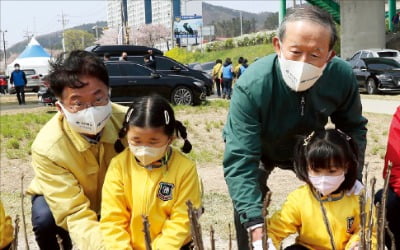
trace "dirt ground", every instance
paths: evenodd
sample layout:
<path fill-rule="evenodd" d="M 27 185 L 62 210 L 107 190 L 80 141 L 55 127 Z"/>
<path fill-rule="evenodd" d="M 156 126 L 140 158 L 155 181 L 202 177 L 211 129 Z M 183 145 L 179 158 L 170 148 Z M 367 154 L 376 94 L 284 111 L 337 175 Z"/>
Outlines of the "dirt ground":
<path fill-rule="evenodd" d="M 176 115 L 178 119 L 185 123 L 188 128 L 189 135 L 194 147 L 210 147 L 216 151 L 216 155 L 210 155 L 216 159 L 206 162 L 198 162 L 197 164 L 199 173 L 202 178 L 204 185 L 205 193 L 219 193 L 224 195 L 228 195 L 227 189 L 222 170 L 221 155 L 224 146 L 221 137 L 221 130 L 225 121 L 227 110 L 223 111 L 219 110 L 219 113 L 213 112 L 201 112 L 195 115 L 189 113 L 178 111 Z M 30 163 L 30 159 L 22 160 L 10 160 L 2 153 L 0 164 L 0 182 L 1 198 L 9 214 L 15 218 L 15 214 L 19 214 L 21 219 L 21 205 L 19 201 L 16 205 L 15 200 L 20 200 L 19 195 L 21 188 L 21 175 L 24 176 L 23 183 L 24 189 L 28 186 L 33 177 L 33 173 Z M 387 115 L 377 115 L 366 113 L 365 115 L 370 121 L 370 125 L 369 143 L 371 140 L 375 144 L 368 144 L 366 162 L 369 162 L 369 177 L 375 176 L 377 180 L 376 186 L 380 188 L 383 184 L 381 174 L 383 163 L 383 155 L 382 151 L 386 146 L 387 134 L 381 131 L 388 131 L 389 123 L 391 117 Z M 281 205 L 288 193 L 292 191 L 302 184 L 291 171 L 275 169 L 269 179 L 268 184 L 273 193 L 272 198 L 271 209 L 275 210 Z M 25 197 L 25 215 L 30 249 L 38 249 L 35 242 L 31 228 L 30 215 L 30 197 Z M 217 237 L 217 249 L 227 249 L 227 240 Z M 22 221 L 20 224 L 19 243 L 19 249 L 26 249 L 24 246 Z M 221 124 L 210 128 L 206 121 L 212 121 Z M 206 248 L 209 250 L 208 235 L 204 235 Z M 371 153 L 376 144 L 380 147 L 378 153 Z M 233 245 L 235 250 L 236 242 L 232 241 Z M 8 111 L 5 113 L 13 113 L 17 111 Z M 43 108 L 37 108 L 38 111 Z M 31 110 L 28 112 L 35 112 Z"/>

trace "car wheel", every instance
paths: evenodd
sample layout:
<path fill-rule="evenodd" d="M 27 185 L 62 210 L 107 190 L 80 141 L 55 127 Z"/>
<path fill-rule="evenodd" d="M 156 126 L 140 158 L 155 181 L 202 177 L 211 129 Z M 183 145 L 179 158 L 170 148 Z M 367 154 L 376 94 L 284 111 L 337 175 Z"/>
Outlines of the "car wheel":
<path fill-rule="evenodd" d="M 179 86 L 173 90 L 171 98 L 172 103 L 176 104 L 177 105 L 181 104 L 184 105 L 191 105 L 193 102 L 193 96 L 192 91 L 188 88 L 187 87 Z"/>
<path fill-rule="evenodd" d="M 374 79 L 372 78 L 368 78 L 367 83 L 367 93 L 371 95 L 373 94 L 377 94 L 378 92 L 376 83 Z"/>

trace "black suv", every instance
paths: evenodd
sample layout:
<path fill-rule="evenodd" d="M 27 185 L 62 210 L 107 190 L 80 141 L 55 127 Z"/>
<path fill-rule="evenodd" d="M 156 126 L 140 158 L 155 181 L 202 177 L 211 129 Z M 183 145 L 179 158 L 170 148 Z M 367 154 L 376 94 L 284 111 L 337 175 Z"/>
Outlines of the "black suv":
<path fill-rule="evenodd" d="M 147 67 L 135 63 L 123 61 L 109 61 L 105 63 L 109 74 L 111 93 L 111 99 L 113 102 L 130 105 L 134 97 L 145 96 L 153 94 L 158 94 L 169 100 L 174 104 L 195 105 L 199 104 L 206 99 L 206 90 L 203 82 L 193 77 L 158 73 Z"/>
<path fill-rule="evenodd" d="M 190 68 L 170 58 L 163 55 L 162 51 L 154 48 L 144 46 L 128 45 L 97 45 L 86 48 L 85 50 L 94 53 L 97 55 L 102 57 L 105 53 L 109 53 L 112 61 L 117 61 L 121 55 L 122 52 L 126 52 L 128 55 L 128 61 L 144 65 L 144 55 L 148 54 L 148 50 L 152 50 L 156 63 L 156 71 L 161 73 L 195 77 L 196 78 L 203 81 L 206 87 L 206 93 L 209 97 L 213 92 L 213 82 L 211 76 L 205 72 L 193 69 Z"/>
<path fill-rule="evenodd" d="M 105 53 L 107 53 L 111 56 L 117 57 L 121 56 L 122 52 L 126 52 L 129 55 L 142 55 L 142 56 L 147 54 L 149 50 L 152 50 L 154 55 L 163 55 L 163 52 L 155 48 L 147 47 L 147 46 L 125 45 L 96 45 L 88 47 L 84 50 L 94 53 L 99 56 L 103 57 Z"/>

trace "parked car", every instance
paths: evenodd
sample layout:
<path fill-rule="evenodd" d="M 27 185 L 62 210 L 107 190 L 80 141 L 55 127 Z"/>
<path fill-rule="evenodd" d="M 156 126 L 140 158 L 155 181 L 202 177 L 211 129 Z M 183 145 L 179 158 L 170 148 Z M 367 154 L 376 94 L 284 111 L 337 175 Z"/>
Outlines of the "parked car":
<path fill-rule="evenodd" d="M 107 53 L 111 56 L 117 57 L 121 56 L 122 52 L 126 52 L 129 55 L 144 55 L 148 53 L 148 50 L 152 50 L 154 55 L 163 55 L 163 52 L 155 48 L 145 46 L 129 45 L 96 45 L 88 47 L 84 50 L 94 53 L 102 58 L 106 52 Z"/>
<path fill-rule="evenodd" d="M 192 63 L 188 64 L 188 66 L 189 68 L 202 71 L 206 73 L 211 77 L 212 75 L 212 70 L 215 64 L 215 61 L 209 61 L 211 62 L 199 63 Z"/>
<path fill-rule="evenodd" d="M 348 62 L 352 65 L 350 66 L 354 66 L 357 60 L 364 58 L 372 58 L 379 57 L 388 58 L 392 58 L 400 62 L 400 53 L 398 50 L 390 49 L 366 49 L 364 50 L 360 50 L 355 53 L 352 57 L 348 59 Z"/>
<path fill-rule="evenodd" d="M 27 85 L 25 87 L 25 92 L 38 92 L 39 89 L 41 85 L 41 78 L 44 76 L 40 74 L 37 74 L 35 69 L 20 69 L 25 72 L 26 77 L 27 81 Z M 11 94 L 15 94 L 16 92 L 14 87 L 11 87 L 11 83 L 9 82 L 8 88 L 8 92 Z"/>
<path fill-rule="evenodd" d="M 168 57 L 157 55 L 154 56 L 156 63 L 156 72 L 164 74 L 170 74 L 175 75 L 188 76 L 196 78 L 205 83 L 207 97 L 213 93 L 213 82 L 211 76 L 204 72 L 199 70 L 195 70 L 188 67 Z M 143 56 L 128 56 L 128 61 L 143 65 L 144 63 Z M 114 61 L 118 60 L 118 57 L 111 57 L 111 60 Z"/>
<path fill-rule="evenodd" d="M 356 76 L 357 80 L 360 90 L 365 90 L 369 94 L 376 94 L 380 92 L 400 92 L 400 63 L 392 58 L 363 58 L 357 60 L 353 68 L 353 71 Z"/>
<path fill-rule="evenodd" d="M 158 94 L 169 100 L 174 104 L 195 105 L 199 104 L 206 99 L 206 89 L 203 82 L 193 77 L 180 75 L 165 74 L 160 72 L 156 72 L 149 68 L 139 64 L 131 62 L 109 61 L 105 63 L 110 78 L 111 98 L 113 102 L 124 104 L 130 104 L 134 97 L 144 96 L 154 94 Z"/>

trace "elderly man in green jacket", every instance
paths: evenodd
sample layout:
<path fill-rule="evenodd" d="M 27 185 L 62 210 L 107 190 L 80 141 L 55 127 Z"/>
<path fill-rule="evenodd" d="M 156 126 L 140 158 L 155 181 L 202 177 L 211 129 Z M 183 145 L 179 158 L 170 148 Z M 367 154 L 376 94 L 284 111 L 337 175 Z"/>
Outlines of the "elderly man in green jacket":
<path fill-rule="evenodd" d="M 239 250 L 248 249 L 248 231 L 252 237 L 252 243 L 256 250 L 260 246 L 263 223 L 262 212 L 262 204 L 263 196 L 266 191 L 266 178 L 275 166 L 292 170 L 293 150 L 298 135 L 306 135 L 315 130 L 323 129 L 329 118 L 335 126 L 354 138 L 359 146 L 360 158 L 360 173 L 362 168 L 366 143 L 367 121 L 363 116 L 357 82 L 348 63 L 336 57 L 333 48 L 337 38 L 335 26 L 329 14 L 315 7 L 298 8 L 282 22 L 277 37 L 273 38 L 273 43 L 276 53 L 265 57 L 252 64 L 240 78 L 235 88 L 223 134 L 226 144 L 223 163 L 225 179 L 234 205 L 237 236 Z"/>
<path fill-rule="evenodd" d="M 41 249 L 55 250 L 60 249 L 56 234 L 61 239 L 62 248 L 66 250 L 72 249 L 72 242 L 81 250 L 93 250 L 104 249 L 99 223 L 101 195 L 101 191 L 106 171 L 111 160 L 117 153 L 114 148 L 127 108 L 113 103 L 109 100 L 109 80 L 107 71 L 102 61 L 95 55 L 85 51 L 72 51 L 64 60 L 62 56 L 53 64 L 49 77 L 50 86 L 58 100 L 56 104 L 59 111 L 41 130 L 32 144 L 32 163 L 35 173 L 34 178 L 27 192 L 32 195 L 32 223 L 37 243 Z"/>

